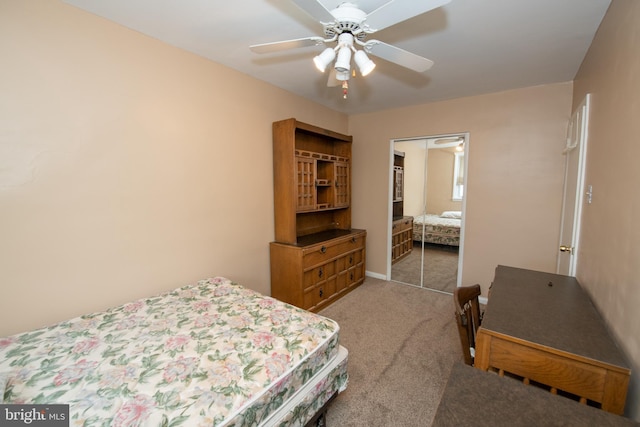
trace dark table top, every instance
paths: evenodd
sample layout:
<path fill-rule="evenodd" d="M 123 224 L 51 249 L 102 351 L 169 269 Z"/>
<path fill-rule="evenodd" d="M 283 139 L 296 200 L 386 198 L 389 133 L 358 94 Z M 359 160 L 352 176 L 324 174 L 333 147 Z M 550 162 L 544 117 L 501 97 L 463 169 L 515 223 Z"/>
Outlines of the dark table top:
<path fill-rule="evenodd" d="M 351 234 L 359 233 L 365 230 L 355 229 L 344 230 L 340 229 L 331 229 L 333 230 L 328 230 L 304 236 L 299 236 L 296 246 L 301 247 L 314 245 L 331 239 L 347 236 Z"/>
<path fill-rule="evenodd" d="M 629 369 L 629 364 L 610 333 L 604 321 L 589 297 L 574 277 L 498 265 L 481 326 L 488 331 L 493 331 L 626 369 Z"/>
<path fill-rule="evenodd" d="M 453 367 L 433 422 L 432 427 L 491 426 L 529 427 L 534 426 L 596 426 L 600 427 L 613 426 L 640 426 L 637 422 L 590 406 L 584 405 L 565 397 L 551 394 L 550 392 L 531 385 L 525 385 L 518 380 L 479 370 L 457 362 Z"/>

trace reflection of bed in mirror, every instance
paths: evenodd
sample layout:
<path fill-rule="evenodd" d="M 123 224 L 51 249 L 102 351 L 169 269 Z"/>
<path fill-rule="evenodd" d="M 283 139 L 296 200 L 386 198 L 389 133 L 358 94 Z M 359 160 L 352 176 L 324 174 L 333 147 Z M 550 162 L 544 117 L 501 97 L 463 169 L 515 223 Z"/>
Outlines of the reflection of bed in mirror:
<path fill-rule="evenodd" d="M 457 211 L 446 211 L 439 215 L 433 214 L 418 215 L 414 217 L 413 226 L 413 241 L 421 242 L 452 246 L 459 246 L 460 238 L 461 216 L 461 212 Z"/>

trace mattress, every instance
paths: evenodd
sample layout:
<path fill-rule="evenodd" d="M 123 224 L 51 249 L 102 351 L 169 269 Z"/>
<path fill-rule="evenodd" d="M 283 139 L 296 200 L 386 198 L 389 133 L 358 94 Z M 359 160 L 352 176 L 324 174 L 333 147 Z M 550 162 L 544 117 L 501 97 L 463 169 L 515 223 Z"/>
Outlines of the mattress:
<path fill-rule="evenodd" d="M 4 403 L 69 404 L 72 425 L 99 425 L 122 426 L 138 425 L 233 426 L 277 425 L 283 417 L 289 425 L 301 425 L 313 415 L 312 409 L 346 386 L 346 351 L 339 346 L 339 326 L 333 321 L 262 295 L 218 276 L 153 297 L 143 299 L 101 312 L 83 316 L 45 328 L 0 339 L 0 375 L 5 381 Z"/>
<path fill-rule="evenodd" d="M 335 395 L 346 389 L 348 375 L 347 371 L 348 351 L 340 345 L 338 353 L 334 359 L 326 365 L 293 396 L 264 422 L 264 426 L 294 427 L 303 426 Z"/>
<path fill-rule="evenodd" d="M 414 241 L 425 241 L 423 242 L 455 246 L 459 246 L 460 238 L 461 219 L 449 218 L 442 218 L 441 216 L 433 214 L 414 216 L 413 229 L 413 237 Z"/>

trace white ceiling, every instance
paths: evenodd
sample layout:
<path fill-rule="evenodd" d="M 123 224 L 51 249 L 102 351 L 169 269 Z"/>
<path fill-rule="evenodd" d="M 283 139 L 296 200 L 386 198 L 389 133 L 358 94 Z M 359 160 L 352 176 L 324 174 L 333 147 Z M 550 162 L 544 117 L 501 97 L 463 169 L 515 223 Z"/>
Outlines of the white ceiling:
<path fill-rule="evenodd" d="M 340 87 L 327 87 L 327 77 L 315 69 L 311 59 L 323 50 L 323 46 L 315 46 L 267 54 L 256 54 L 249 50 L 249 45 L 314 36 L 322 36 L 322 26 L 290 0 L 63 0 L 68 3 L 170 44 L 192 52 L 344 113 L 355 114 L 530 86 L 573 80 L 611 0 L 454 0 L 442 7 L 399 23 L 369 36 L 433 60 L 436 64 L 425 73 L 417 73 L 371 56 L 378 66 L 368 77 L 358 76 L 350 80 L 348 99 L 343 99 Z M 368 13 L 389 0 L 350 0 Z M 344 0 L 318 0 L 330 10 Z"/>

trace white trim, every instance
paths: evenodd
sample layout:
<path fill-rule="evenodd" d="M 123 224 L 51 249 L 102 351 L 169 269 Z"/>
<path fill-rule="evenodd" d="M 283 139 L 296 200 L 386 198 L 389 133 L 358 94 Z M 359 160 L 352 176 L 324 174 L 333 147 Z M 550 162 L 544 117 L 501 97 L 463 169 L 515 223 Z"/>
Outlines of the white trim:
<path fill-rule="evenodd" d="M 395 184 L 393 179 L 394 157 L 395 150 L 394 149 L 394 140 L 392 139 L 389 144 L 390 148 L 388 178 L 389 182 L 388 203 L 388 213 L 387 236 L 386 261 L 387 259 L 386 274 L 383 279 L 386 280 L 391 280 L 392 262 L 392 235 L 393 213 L 393 199 Z"/>
<path fill-rule="evenodd" d="M 574 253 L 570 269 L 571 274 L 575 277 L 578 259 L 578 251 L 580 240 L 580 236 L 582 211 L 584 200 L 584 195 L 586 168 L 586 155 L 588 147 L 588 130 L 590 110 L 590 103 L 591 95 L 588 93 L 583 101 L 584 106 L 583 115 L 584 119 L 582 123 L 583 125 L 581 139 L 581 147 L 579 164 L 577 190 L 577 199 L 574 213 L 575 217 L 573 234 L 574 248 Z"/>
<path fill-rule="evenodd" d="M 587 94 L 571 116 L 567 131 L 567 142 L 563 154 L 567 155 L 571 151 L 578 147 L 578 164 L 576 188 L 575 203 L 573 214 L 574 218 L 571 240 L 571 245 L 573 248 L 569 261 L 568 275 L 575 276 L 577 267 L 582 213 L 585 192 L 586 156 L 588 141 L 588 136 L 590 101 L 591 95 Z M 565 180 L 563 188 L 563 197 L 559 238 L 558 247 L 567 243 L 562 241 L 564 230 L 564 226 L 566 194 L 567 188 L 568 170 L 565 161 Z M 581 118 L 579 121 L 580 129 L 574 129 L 573 121 L 576 114 L 580 114 Z M 560 253 L 557 253 L 556 273 L 560 273 L 560 262 L 561 258 Z M 576 142 L 572 143 L 572 136 L 574 132 L 577 133 Z"/>
<path fill-rule="evenodd" d="M 370 277 L 377 279 L 384 280 L 389 280 L 385 275 L 367 270 L 366 272 L 365 270 L 365 276 Z"/>

